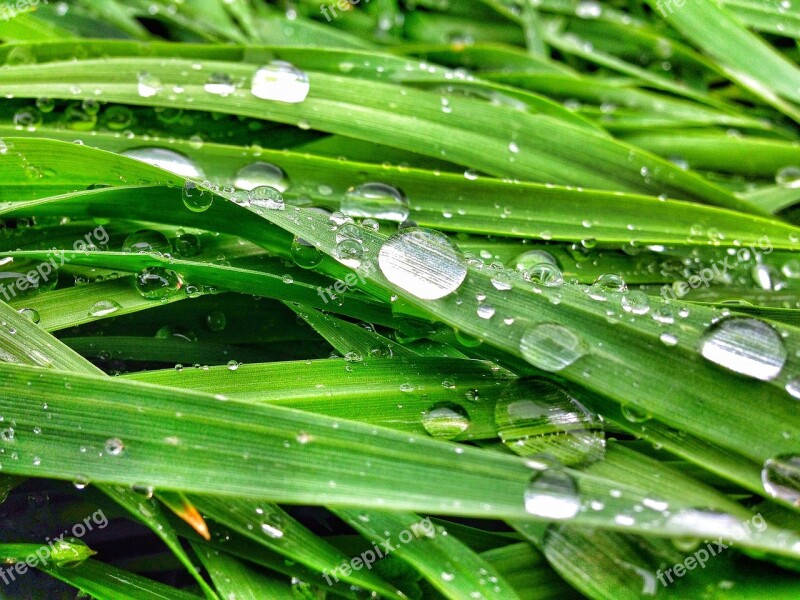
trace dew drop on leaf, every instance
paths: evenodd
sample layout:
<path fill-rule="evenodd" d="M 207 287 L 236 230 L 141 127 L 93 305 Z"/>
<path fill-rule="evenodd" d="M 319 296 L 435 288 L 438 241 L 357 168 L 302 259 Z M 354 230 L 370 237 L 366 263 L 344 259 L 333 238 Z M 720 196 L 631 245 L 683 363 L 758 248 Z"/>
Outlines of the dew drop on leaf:
<path fill-rule="evenodd" d="M 372 218 L 401 223 L 409 217 L 408 200 L 400 190 L 393 186 L 384 183 L 372 182 L 362 184 L 353 188 L 348 189 L 341 203 L 340 209 L 346 215 L 358 218 Z"/>
<path fill-rule="evenodd" d="M 116 312 L 121 309 L 120 304 L 112 300 L 99 300 L 93 304 L 89 310 L 89 316 L 96 317 L 102 317 Z"/>
<path fill-rule="evenodd" d="M 547 519 L 560 520 L 570 519 L 578 513 L 581 505 L 576 482 L 568 473 L 560 469 L 548 468 L 548 469 L 534 473 L 524 493 L 524 503 L 525 509 L 529 514 Z"/>
<path fill-rule="evenodd" d="M 452 439 L 463 433 L 470 427 L 471 423 L 469 416 L 466 410 L 458 404 L 446 402 L 437 404 L 428 409 L 423 413 L 422 424 L 425 429 L 431 436 L 443 439 Z"/>
<path fill-rule="evenodd" d="M 280 192 L 285 192 L 289 186 L 289 181 L 285 172 L 278 166 L 268 162 L 258 161 L 242 167 L 236 174 L 234 182 L 235 187 L 242 190 L 249 191 L 257 187 L 264 186 L 268 186 L 278 190 Z"/>
<path fill-rule="evenodd" d="M 389 282 L 418 298 L 428 300 L 434 300 L 442 298 L 457 290 L 465 279 L 467 274 L 466 262 L 457 249 L 444 234 L 420 228 L 407 228 L 396 233 L 386 240 L 379 251 L 378 263 L 382 273 Z"/>
<path fill-rule="evenodd" d="M 251 83 L 251 92 L 253 96 L 263 99 L 289 103 L 299 103 L 304 101 L 309 93 L 310 87 L 307 74 L 288 62 L 275 60 L 260 68 L 254 73 Z"/>
<path fill-rule="evenodd" d="M 530 327 L 523 335 L 520 341 L 520 350 L 523 356 L 530 364 L 547 371 L 559 371 L 571 365 L 587 353 L 588 348 L 584 340 L 571 330 L 564 326 L 554 323 L 542 323 Z"/>
<path fill-rule="evenodd" d="M 192 178 L 200 178 L 204 177 L 203 171 L 189 158 L 174 151 L 155 147 L 146 147 L 128 150 L 122 153 L 125 156 L 147 163 L 183 177 Z"/>
<path fill-rule="evenodd" d="M 723 321 L 707 330 L 700 340 L 700 352 L 706 359 L 731 371 L 763 381 L 775 379 L 780 373 L 787 359 L 787 350 L 778 332 L 770 326 L 760 320 L 749 318 L 731 318 Z"/>
<path fill-rule="evenodd" d="M 764 489 L 770 496 L 800 507 L 800 455 L 781 455 L 765 461 L 761 473 L 761 478 Z"/>

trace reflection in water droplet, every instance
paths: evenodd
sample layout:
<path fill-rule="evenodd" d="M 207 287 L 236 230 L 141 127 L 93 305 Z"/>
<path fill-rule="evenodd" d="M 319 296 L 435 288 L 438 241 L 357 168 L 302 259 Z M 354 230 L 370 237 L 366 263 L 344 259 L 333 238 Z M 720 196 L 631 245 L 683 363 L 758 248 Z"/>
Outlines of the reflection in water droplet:
<path fill-rule="evenodd" d="M 578 335 L 571 330 L 561 325 L 554 323 L 542 323 L 533 326 L 524 333 L 520 341 L 520 350 L 523 356 L 530 364 L 547 371 L 559 371 L 571 365 L 588 352 L 588 346 Z"/>
<path fill-rule="evenodd" d="M 303 102 L 309 93 L 310 87 L 307 74 L 301 70 L 287 62 L 275 60 L 257 70 L 252 79 L 251 86 L 251 93 L 258 98 L 289 103 L 296 103 Z"/>
<path fill-rule="evenodd" d="M 237 172 L 234 183 L 235 187 L 242 190 L 249 191 L 257 187 L 264 186 L 268 186 L 276 189 L 281 192 L 285 192 L 289 186 L 288 178 L 285 172 L 278 166 L 270 163 L 260 161 L 244 166 Z"/>
<path fill-rule="evenodd" d="M 41 318 L 39 313 L 37 310 L 29 308 L 18 309 L 19 314 L 20 314 L 30 321 L 35 324 L 39 323 Z"/>
<path fill-rule="evenodd" d="M 549 519 L 559 520 L 570 519 L 578 513 L 581 505 L 576 482 L 568 473 L 559 469 L 547 469 L 534 474 L 524 494 L 525 510 L 532 515 Z"/>
<path fill-rule="evenodd" d="M 381 219 L 400 223 L 406 220 L 409 215 L 408 201 L 402 192 L 393 186 L 382 183 L 367 183 L 348 189 L 341 203 L 341 211 L 345 214 L 352 217 Z"/>
<path fill-rule="evenodd" d="M 732 318 L 724 321 L 708 330 L 701 338 L 700 349 L 703 356 L 710 361 L 734 372 L 765 381 L 771 380 L 779 375 L 787 359 L 787 351 L 779 334 L 770 326 L 760 320 L 749 318 Z"/>
<path fill-rule="evenodd" d="M 352 268 L 356 268 L 360 266 L 364 251 L 362 244 L 358 240 L 347 238 L 337 243 L 334 249 L 334 257 L 343 264 Z"/>
<path fill-rule="evenodd" d="M 792 189 L 800 187 L 800 167 L 794 166 L 787 166 L 777 171 L 775 178 L 777 184 L 785 188 L 790 188 Z"/>
<path fill-rule="evenodd" d="M 467 411 L 461 406 L 457 404 L 448 402 L 435 405 L 423 413 L 422 424 L 425 429 L 431 436 L 446 439 L 452 439 L 463 433 L 469 428 L 471 423 Z"/>
<path fill-rule="evenodd" d="M 122 153 L 125 156 L 147 163 L 183 177 L 192 178 L 200 178 L 204 177 L 203 171 L 192 161 L 185 156 L 174 151 L 155 147 L 146 147 L 129 150 Z"/>
<path fill-rule="evenodd" d="M 518 255 L 511 263 L 517 271 L 528 271 L 532 268 L 543 263 L 551 264 L 558 267 L 557 261 L 553 255 L 546 251 L 542 250 L 531 250 Z"/>
<path fill-rule="evenodd" d="M 501 440 L 513 451 L 522 456 L 548 454 L 557 459 L 559 463 L 569 466 L 594 462 L 603 458 L 605 451 L 605 439 L 601 418 L 591 412 L 573 397 L 561 386 L 541 378 L 528 378 L 514 381 L 506 387 L 495 407 L 495 423 Z"/>
<path fill-rule="evenodd" d="M 767 460 L 764 464 L 761 473 L 762 484 L 765 490 L 770 496 L 800 507 L 800 455 L 781 455 Z"/>
<path fill-rule="evenodd" d="M 407 228 L 396 233 L 386 240 L 380 250 L 378 260 L 381 271 L 388 281 L 420 299 L 433 300 L 442 298 L 455 291 L 462 284 L 467 274 L 467 267 L 463 257 L 445 235 L 437 232 L 420 228 Z"/>

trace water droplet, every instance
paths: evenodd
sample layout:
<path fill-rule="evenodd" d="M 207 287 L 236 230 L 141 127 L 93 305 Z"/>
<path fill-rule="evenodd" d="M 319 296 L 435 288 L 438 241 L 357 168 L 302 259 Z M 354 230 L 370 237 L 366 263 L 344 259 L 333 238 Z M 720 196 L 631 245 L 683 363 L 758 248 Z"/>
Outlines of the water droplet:
<path fill-rule="evenodd" d="M 533 266 L 527 270 L 523 271 L 523 278 L 534 283 L 548 287 L 558 287 L 563 285 L 564 281 L 562 273 L 557 266 L 548 262 L 542 262 Z"/>
<path fill-rule="evenodd" d="M 35 324 L 39 323 L 41 319 L 39 312 L 37 310 L 30 308 L 24 308 L 17 311 L 31 322 Z"/>
<path fill-rule="evenodd" d="M 575 10 L 577 16 L 584 19 L 594 19 L 600 17 L 602 13 L 602 9 L 599 3 L 593 0 L 581 0 L 578 4 Z"/>
<path fill-rule="evenodd" d="M 249 200 L 252 207 L 263 210 L 285 210 L 284 198 L 281 192 L 275 188 L 268 186 L 258 186 L 249 191 Z"/>
<path fill-rule="evenodd" d="M 112 300 L 102 300 L 95 302 L 89 310 L 89 316 L 96 317 L 102 317 L 113 313 L 121 309 L 120 304 Z"/>
<path fill-rule="evenodd" d="M 511 382 L 503 392 L 495 407 L 495 422 L 500 438 L 509 449 L 522 456 L 547 454 L 557 459 L 559 463 L 570 466 L 594 462 L 603 458 L 605 453 L 605 438 L 601 418 L 590 411 L 558 384 L 539 378 L 527 378 Z"/>
<path fill-rule="evenodd" d="M 217 332 L 223 331 L 227 324 L 227 317 L 223 312 L 219 311 L 213 311 L 207 315 L 206 322 L 208 327 L 210 331 Z"/>
<path fill-rule="evenodd" d="M 646 314 L 650 310 L 649 299 L 646 293 L 638 290 L 634 290 L 629 292 L 621 298 L 621 302 L 622 308 L 627 312 L 638 315 Z"/>
<path fill-rule="evenodd" d="M 0 441 L 7 443 L 13 442 L 15 439 L 15 431 L 11 426 L 0 431 Z"/>
<path fill-rule="evenodd" d="M 467 270 L 465 261 L 457 249 L 444 234 L 420 228 L 407 228 L 396 233 L 386 240 L 380 250 L 378 260 L 380 269 L 388 281 L 418 298 L 426 300 L 434 300 L 442 298 L 455 291 L 466 278 Z"/>
<path fill-rule="evenodd" d="M 118 438 L 111 438 L 105 441 L 105 450 L 108 455 L 113 456 L 118 456 L 122 454 L 124 449 L 124 445 L 122 441 Z"/>
<path fill-rule="evenodd" d="M 786 384 L 785 389 L 791 396 L 795 398 L 800 399 L 800 377 L 797 376 L 790 379 Z"/>
<path fill-rule="evenodd" d="M 136 274 L 135 283 L 137 289 L 141 296 L 148 299 L 165 299 L 179 290 L 182 286 L 182 282 L 180 278 L 174 271 L 166 269 L 162 267 L 148 267 Z"/>
<path fill-rule="evenodd" d="M 357 240 L 347 238 L 341 241 L 334 247 L 334 257 L 343 264 L 352 268 L 356 268 L 360 266 L 364 251 L 362 244 Z"/>
<path fill-rule="evenodd" d="M 289 103 L 296 103 L 303 102 L 309 93 L 310 87 L 307 74 L 288 62 L 275 60 L 257 70 L 253 76 L 251 84 L 251 93 L 258 98 Z"/>
<path fill-rule="evenodd" d="M 571 330 L 561 325 L 554 323 L 542 323 L 533 326 L 524 333 L 520 341 L 520 350 L 523 356 L 530 364 L 547 371 L 559 371 L 571 365 L 587 353 L 588 349 L 586 342 Z"/>
<path fill-rule="evenodd" d="M 324 255 L 317 247 L 303 239 L 296 236 L 293 241 L 291 248 L 291 256 L 294 261 L 299 267 L 307 269 L 312 269 L 322 262 Z"/>
<path fill-rule="evenodd" d="M 783 168 L 782 168 L 776 173 L 775 180 L 777 184 L 785 188 L 790 188 L 792 189 L 800 187 L 800 167 L 794 166 L 788 166 Z"/>
<path fill-rule="evenodd" d="M 532 268 L 540 264 L 544 263 L 553 265 L 557 267 L 558 265 L 554 256 L 548 252 L 543 250 L 531 250 L 518 255 L 511 263 L 517 271 L 528 271 Z"/>
<path fill-rule="evenodd" d="M 232 360 L 227 363 L 227 366 L 228 370 L 235 371 L 240 367 L 240 363 L 236 360 Z"/>
<path fill-rule="evenodd" d="M 174 242 L 174 249 L 176 254 L 180 257 L 187 258 L 195 256 L 199 254 L 201 250 L 201 244 L 200 239 L 197 235 L 190 233 L 183 233 L 178 235 Z"/>
<path fill-rule="evenodd" d="M 229 74 L 217 72 L 210 74 L 204 86 L 204 90 L 209 93 L 225 97 L 234 93 L 236 89 L 233 79 Z"/>
<path fill-rule="evenodd" d="M 164 89 L 160 80 L 155 76 L 147 72 L 143 71 L 138 73 L 137 77 L 138 87 L 138 93 L 141 97 L 146 98 L 154 96 Z"/>
<path fill-rule="evenodd" d="M 285 192 L 289 186 L 289 181 L 287 175 L 280 167 L 271 163 L 263 162 L 259 161 L 242 167 L 237 173 L 235 177 L 234 186 L 239 189 L 249 191 L 257 187 L 264 186 L 269 186 L 281 192 Z"/>
<path fill-rule="evenodd" d="M 423 413 L 422 424 L 425 429 L 431 436 L 446 439 L 452 439 L 463 433 L 470 427 L 471 423 L 468 413 L 463 407 L 457 404 L 447 402 L 435 405 Z"/>
<path fill-rule="evenodd" d="M 275 526 L 268 523 L 262 523 L 261 528 L 262 532 L 271 538 L 275 539 L 279 539 L 284 536 L 284 532 Z"/>
<path fill-rule="evenodd" d="M 638 423 L 645 422 L 651 419 L 651 415 L 635 407 L 627 405 L 621 405 L 621 412 L 625 419 L 633 423 Z"/>
<path fill-rule="evenodd" d="M 708 330 L 701 338 L 700 349 L 702 355 L 710 361 L 734 372 L 765 381 L 771 380 L 779 375 L 787 359 L 787 351 L 780 336 L 772 327 L 761 321 L 750 318 L 734 318 L 725 320 Z"/>
<path fill-rule="evenodd" d="M 548 469 L 535 473 L 532 478 L 524 494 L 525 509 L 530 514 L 548 519 L 559 520 L 569 519 L 575 516 L 580 508 L 580 500 L 576 483 L 568 473 L 559 469 Z"/>
<path fill-rule="evenodd" d="M 124 151 L 122 155 L 147 163 L 165 170 L 182 177 L 193 178 L 203 178 L 204 175 L 201 169 L 191 160 L 185 156 L 174 151 L 155 147 L 146 147 Z"/>
<path fill-rule="evenodd" d="M 771 496 L 800 507 L 800 456 L 794 455 L 780 455 L 766 461 L 761 472 L 761 478 L 765 491 Z"/>
<path fill-rule="evenodd" d="M 627 286 L 621 276 L 614 274 L 602 274 L 586 291 L 593 299 L 603 301 L 607 300 L 610 295 L 623 293 L 627 292 Z"/>
<path fill-rule="evenodd" d="M 352 217 L 380 219 L 399 223 L 405 221 L 409 215 L 408 200 L 401 191 L 390 185 L 382 183 L 367 183 L 348 189 L 341 203 L 341 211 L 345 214 Z"/>
<path fill-rule="evenodd" d="M 153 230 L 140 230 L 127 236 L 123 242 L 122 247 L 122 252 L 139 253 L 149 253 L 153 252 L 168 253 L 173 248 L 166 236 L 161 232 Z"/>
<path fill-rule="evenodd" d="M 214 195 L 209 191 L 205 190 L 197 185 L 194 181 L 186 181 L 182 191 L 182 197 L 184 205 L 193 212 L 203 212 L 209 209 L 213 203 Z"/>

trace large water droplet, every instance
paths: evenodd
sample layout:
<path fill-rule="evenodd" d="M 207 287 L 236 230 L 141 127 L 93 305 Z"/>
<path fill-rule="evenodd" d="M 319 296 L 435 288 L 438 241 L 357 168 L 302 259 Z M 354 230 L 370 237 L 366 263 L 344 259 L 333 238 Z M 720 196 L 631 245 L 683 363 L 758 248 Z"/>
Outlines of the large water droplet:
<path fill-rule="evenodd" d="M 800 506 L 800 455 L 780 455 L 766 461 L 761 472 L 762 483 L 766 492 L 771 496 L 790 503 L 796 506 Z"/>
<path fill-rule="evenodd" d="M 399 223 L 405 221 L 409 215 L 408 201 L 402 192 L 393 186 L 382 183 L 366 183 L 353 188 L 348 189 L 340 208 L 343 213 L 352 217 L 380 219 Z"/>
<path fill-rule="evenodd" d="M 192 178 L 200 178 L 204 177 L 203 171 L 191 160 L 185 156 L 174 151 L 155 147 L 147 147 L 128 150 L 122 153 L 125 156 L 147 163 L 183 177 Z"/>
<path fill-rule="evenodd" d="M 588 352 L 588 348 L 584 340 L 571 330 L 561 325 L 554 323 L 542 323 L 533 326 L 524 333 L 520 341 L 520 350 L 523 356 L 530 364 L 547 371 L 559 371 L 574 363 Z"/>
<path fill-rule="evenodd" d="M 420 228 L 406 228 L 388 238 L 380 249 L 378 260 L 380 269 L 388 281 L 420 299 L 433 300 L 442 298 L 455 291 L 462 284 L 467 274 L 466 262 L 457 249 L 444 234 Z"/>
<path fill-rule="evenodd" d="M 180 277 L 173 271 L 160 267 L 149 267 L 136 274 L 135 281 L 136 288 L 143 297 L 149 299 L 165 299 L 179 290 L 182 284 Z"/>
<path fill-rule="evenodd" d="M 605 439 L 601 418 L 591 412 L 559 385 L 541 378 L 529 378 L 515 381 L 507 386 L 495 408 L 495 422 L 501 440 L 513 451 L 522 456 L 549 454 L 561 463 L 569 466 L 594 462 L 603 458 L 605 451 Z"/>
<path fill-rule="evenodd" d="M 576 483 L 568 473 L 559 469 L 547 469 L 534 474 L 524 494 L 525 509 L 528 513 L 540 517 L 557 520 L 570 519 L 578 513 L 581 504 Z"/>
<path fill-rule="evenodd" d="M 467 411 L 461 406 L 457 404 L 447 402 L 435 405 L 423 413 L 422 425 L 431 436 L 446 439 L 452 439 L 464 432 L 469 428 L 471 423 Z"/>
<path fill-rule="evenodd" d="M 269 186 L 281 192 L 285 192 L 289 185 L 288 177 L 284 171 L 276 165 L 270 163 L 258 161 L 243 167 L 237 172 L 234 183 L 236 188 L 248 191 L 261 186 Z"/>
<path fill-rule="evenodd" d="M 773 328 L 762 321 L 750 318 L 732 318 L 724 321 L 708 330 L 702 337 L 700 343 L 701 354 L 708 360 L 734 372 L 765 381 L 771 380 L 779 375 L 787 359 L 787 351 L 780 336 Z"/>
<path fill-rule="evenodd" d="M 251 93 L 258 98 L 289 103 L 296 103 L 303 102 L 309 93 L 310 87 L 307 74 L 288 62 L 275 60 L 257 70 L 253 76 L 251 84 Z"/>

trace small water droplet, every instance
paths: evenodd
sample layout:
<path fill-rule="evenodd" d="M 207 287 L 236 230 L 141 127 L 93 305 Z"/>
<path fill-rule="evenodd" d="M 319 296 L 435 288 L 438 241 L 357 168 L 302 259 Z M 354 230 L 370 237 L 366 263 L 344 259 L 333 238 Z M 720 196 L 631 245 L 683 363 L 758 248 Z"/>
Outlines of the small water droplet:
<path fill-rule="evenodd" d="M 771 497 L 779 499 L 800 507 L 800 456 L 794 455 L 781 455 L 765 461 L 761 473 L 761 479 L 765 490 Z"/>
<path fill-rule="evenodd" d="M 293 260 L 300 268 L 311 269 L 317 266 L 322 262 L 324 255 L 317 247 L 303 239 L 296 236 L 293 241 L 291 248 L 291 256 Z"/>
<path fill-rule="evenodd" d="M 143 71 L 138 73 L 137 77 L 138 89 L 138 93 L 141 97 L 146 98 L 154 96 L 163 90 L 163 86 L 159 78 L 147 72 Z"/>
<path fill-rule="evenodd" d="M 105 450 L 108 455 L 113 456 L 118 456 L 122 454 L 124 449 L 124 445 L 122 441 L 118 438 L 111 438 L 105 441 Z"/>
<path fill-rule="evenodd" d="M 127 236 L 123 242 L 122 247 L 122 252 L 141 253 L 149 253 L 154 252 L 167 253 L 173 248 L 165 235 L 159 231 L 151 230 L 140 230 Z"/>
<path fill-rule="evenodd" d="M 122 308 L 120 304 L 112 300 L 102 300 L 95 302 L 89 310 L 89 316 L 96 317 L 103 317 L 118 311 Z"/>
<path fill-rule="evenodd" d="M 792 189 L 800 187 L 800 167 L 796 166 L 786 166 L 777 171 L 775 178 L 777 184 L 783 187 Z"/>
<path fill-rule="evenodd" d="M 210 74 L 204 86 L 204 90 L 209 93 L 225 97 L 234 93 L 236 88 L 233 78 L 229 74 L 218 72 Z"/>

